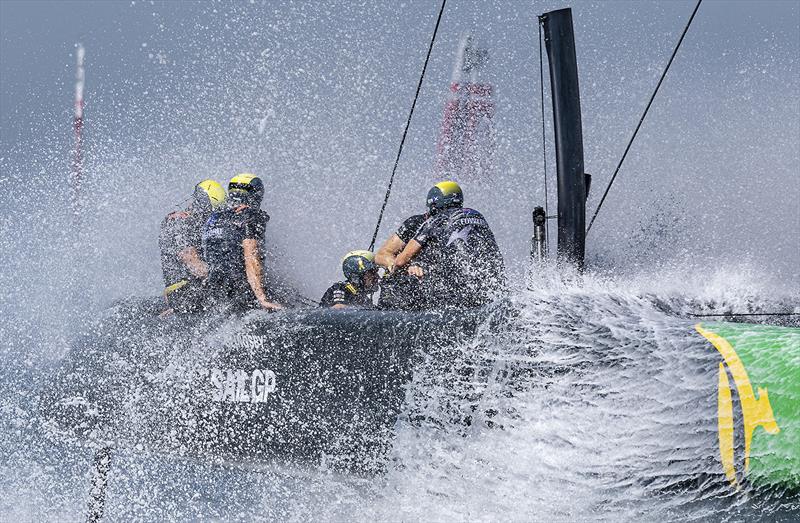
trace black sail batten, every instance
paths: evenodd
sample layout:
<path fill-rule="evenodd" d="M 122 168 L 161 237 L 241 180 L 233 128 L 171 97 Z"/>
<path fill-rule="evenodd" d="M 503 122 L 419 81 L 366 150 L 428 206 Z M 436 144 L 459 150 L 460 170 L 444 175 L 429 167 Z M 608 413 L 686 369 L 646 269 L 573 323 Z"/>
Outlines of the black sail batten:
<path fill-rule="evenodd" d="M 584 163 L 580 101 L 577 64 L 571 9 L 567 8 L 542 14 L 540 19 L 544 32 L 549 68 L 554 122 L 558 191 L 558 243 L 557 250 L 559 262 L 569 262 L 582 269 L 584 264 L 585 248 L 585 207 L 587 191 Z"/>

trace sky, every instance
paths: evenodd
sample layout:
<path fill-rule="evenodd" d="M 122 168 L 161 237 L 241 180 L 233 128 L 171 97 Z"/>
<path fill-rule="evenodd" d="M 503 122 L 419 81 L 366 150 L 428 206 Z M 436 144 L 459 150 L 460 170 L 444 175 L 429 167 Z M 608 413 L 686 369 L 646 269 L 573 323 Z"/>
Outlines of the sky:
<path fill-rule="evenodd" d="M 224 181 L 241 171 L 257 172 L 268 185 L 263 208 L 271 214 L 269 246 L 280 253 L 281 264 L 311 297 L 340 276 L 338 262 L 343 253 L 369 244 L 438 10 L 439 2 L 100 2 L 1 1 L 0 6 L 0 185 L 10 200 L 2 207 L 4 302 L 19 301 L 23 291 L 43 301 L 71 273 L 63 253 L 71 238 L 83 245 L 80 278 L 93 289 L 98 304 L 129 294 L 156 295 L 161 287 L 156 235 L 161 218 L 187 197 L 196 181 L 209 177 Z M 708 272 L 728 266 L 796 293 L 800 290 L 800 185 L 796 176 L 800 152 L 800 2 L 704 2 L 587 242 L 590 264 L 606 270 L 657 272 L 679 265 Z M 493 227 L 513 273 L 519 278 L 527 264 L 533 207 L 544 204 L 536 15 L 568 4 L 573 8 L 580 79 L 586 170 L 595 177 L 587 208 L 593 211 L 695 3 L 691 2 L 487 2 L 450 0 L 444 15 L 379 238 L 384 239 L 406 216 L 423 211 L 425 193 L 432 182 L 435 147 L 458 39 L 468 31 L 491 52 L 485 79 L 496 87 L 498 150 L 494 177 L 462 180 L 468 205 L 482 210 Z M 72 229 L 67 214 L 75 43 L 86 47 L 85 208 L 81 235 Z M 548 155 L 553 155 L 551 113 L 546 113 Z M 551 205 L 555 178 L 550 171 Z"/>

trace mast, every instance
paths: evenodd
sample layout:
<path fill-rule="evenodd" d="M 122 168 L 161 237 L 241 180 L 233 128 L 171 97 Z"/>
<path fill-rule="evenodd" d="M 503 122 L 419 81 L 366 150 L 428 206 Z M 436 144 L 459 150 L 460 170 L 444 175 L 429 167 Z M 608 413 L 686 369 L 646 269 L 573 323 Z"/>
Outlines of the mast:
<path fill-rule="evenodd" d="M 540 18 L 543 27 L 548 59 L 553 108 L 558 186 L 558 242 L 557 251 L 558 261 L 574 264 L 580 269 L 584 267 L 585 244 L 585 205 L 587 193 L 587 177 L 584 173 L 584 164 L 581 115 L 576 54 L 571 9 L 567 8 L 543 14 Z"/>
<path fill-rule="evenodd" d="M 77 59 L 74 108 L 73 129 L 75 141 L 71 165 L 70 184 L 71 195 L 70 195 L 73 218 L 76 225 L 79 223 L 81 211 L 81 188 L 83 173 L 83 161 L 82 140 L 84 97 L 84 82 L 85 78 L 84 65 L 85 49 L 79 42 L 76 47 L 76 53 Z"/>

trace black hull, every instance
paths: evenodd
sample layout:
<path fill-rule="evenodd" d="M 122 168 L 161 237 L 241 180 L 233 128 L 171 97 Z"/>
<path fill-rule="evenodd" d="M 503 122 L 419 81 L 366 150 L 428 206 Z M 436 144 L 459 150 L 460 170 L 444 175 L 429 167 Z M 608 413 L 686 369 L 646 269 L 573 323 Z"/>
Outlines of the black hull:
<path fill-rule="evenodd" d="M 65 435 L 77 441 L 235 459 L 327 462 L 346 469 L 379 470 L 391 437 L 391 430 L 404 400 L 404 384 L 409 381 L 415 356 L 426 349 L 455 344 L 474 334 L 482 311 L 405 312 L 310 309 L 269 314 L 259 312 L 235 318 L 209 316 L 157 318 L 147 302 L 121 305 L 75 344 L 60 372 L 55 376 L 44 409 L 50 431 L 62 439 Z"/>

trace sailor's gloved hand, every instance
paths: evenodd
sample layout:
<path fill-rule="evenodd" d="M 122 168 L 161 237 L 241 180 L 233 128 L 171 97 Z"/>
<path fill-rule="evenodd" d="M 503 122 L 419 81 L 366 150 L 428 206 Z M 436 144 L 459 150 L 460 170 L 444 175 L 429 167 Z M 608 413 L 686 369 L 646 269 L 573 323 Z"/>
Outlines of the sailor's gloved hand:
<path fill-rule="evenodd" d="M 424 275 L 424 271 L 422 267 L 418 265 L 414 264 L 413 264 L 408 267 L 407 271 L 409 275 L 415 276 L 421 279 Z"/>

